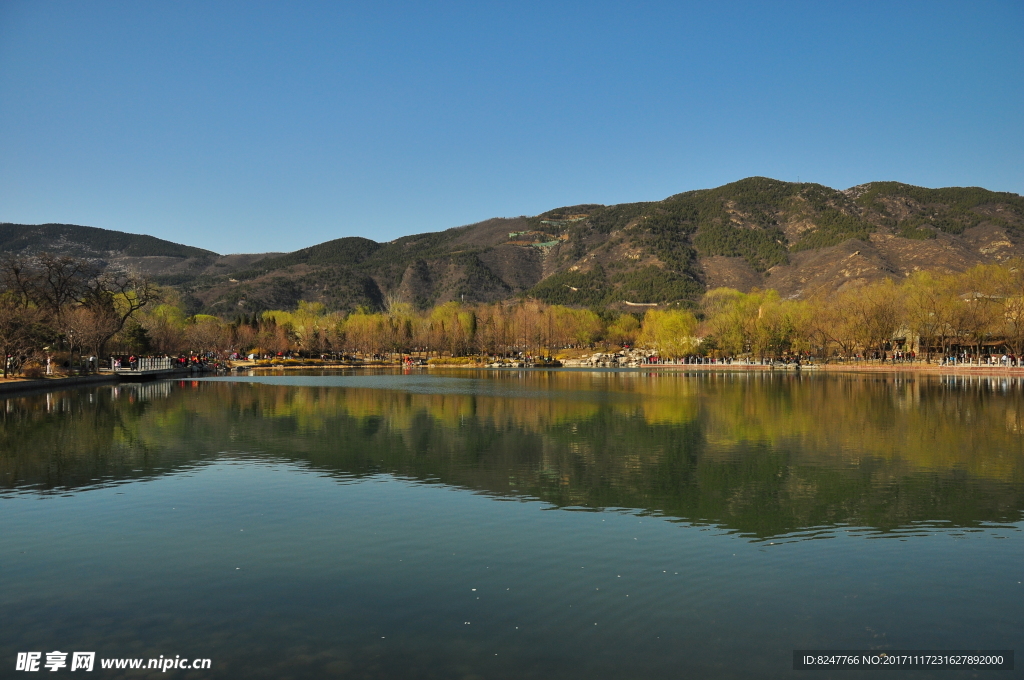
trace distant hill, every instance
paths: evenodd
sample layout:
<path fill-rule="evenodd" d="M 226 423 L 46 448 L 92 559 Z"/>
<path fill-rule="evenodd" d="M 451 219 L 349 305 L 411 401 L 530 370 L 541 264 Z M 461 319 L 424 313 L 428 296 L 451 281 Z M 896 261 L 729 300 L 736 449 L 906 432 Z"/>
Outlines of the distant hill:
<path fill-rule="evenodd" d="M 151 236 L 134 234 L 92 227 L 64 224 L 27 225 L 7 223 L 0 223 L 0 252 L 6 253 L 59 252 L 72 251 L 80 255 L 88 254 L 97 257 L 111 256 L 148 257 L 154 256 L 184 258 L 195 257 L 219 257 L 216 253 L 198 248 L 175 243 Z"/>
<path fill-rule="evenodd" d="M 887 277 L 902 277 L 918 269 L 961 271 L 973 265 L 1024 255 L 1024 197 L 977 188 L 927 189 L 894 182 L 875 182 L 842 191 L 812 183 L 791 183 L 756 176 L 713 189 L 685 192 L 660 201 L 628 204 L 566 206 L 532 217 L 500 218 L 440 232 L 412 235 L 385 244 L 359 238 L 339 239 L 275 258 L 266 258 L 231 276 L 237 281 L 211 281 L 197 293 L 211 311 L 254 310 L 276 302 L 317 299 L 334 308 L 380 305 L 387 294 L 422 307 L 449 300 L 494 301 L 525 294 L 561 304 L 604 305 L 633 310 L 639 304 L 694 301 L 706 289 L 725 285 L 742 289 L 773 287 L 788 296 L 802 296 L 819 289 L 835 289 Z"/>
<path fill-rule="evenodd" d="M 137 271 L 164 285 L 178 285 L 187 287 L 202 277 L 226 275 L 268 255 L 233 255 L 223 256 L 211 251 L 168 241 L 147 235 L 134 234 L 86 226 L 63 224 L 26 225 L 0 222 L 0 255 L 30 255 L 46 252 L 88 259 L 107 267 Z"/>
<path fill-rule="evenodd" d="M 627 204 L 566 206 L 531 217 L 497 218 L 440 232 L 417 234 L 382 243 L 359 237 L 342 238 L 286 254 L 216 256 L 212 253 L 148 237 L 66 225 L 0 225 L 0 251 L 11 250 L 8 243 L 41 247 L 47 238 L 143 265 L 159 280 L 182 287 L 206 311 L 228 314 L 294 306 L 300 299 L 323 301 L 329 308 L 379 307 L 387 296 L 423 307 L 450 300 L 495 301 L 526 294 L 554 303 L 636 309 L 636 305 L 686 303 L 715 286 L 776 288 L 786 297 L 859 285 L 886 277 L 901 278 L 920 268 L 959 272 L 976 264 L 1024 256 L 1024 197 L 972 187 L 929 189 L 893 182 L 875 182 L 840 191 L 813 183 L 793 183 L 755 176 L 713 189 L 684 192 L 660 201 Z"/>

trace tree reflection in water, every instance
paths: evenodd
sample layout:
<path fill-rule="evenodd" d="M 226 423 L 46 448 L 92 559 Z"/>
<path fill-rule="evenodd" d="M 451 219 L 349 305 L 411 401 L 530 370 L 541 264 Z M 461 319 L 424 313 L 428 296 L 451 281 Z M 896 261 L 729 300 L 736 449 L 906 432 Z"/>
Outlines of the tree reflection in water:
<path fill-rule="evenodd" d="M 446 484 L 503 497 L 537 499 L 562 508 L 634 510 L 718 526 L 755 537 L 772 537 L 849 525 L 902 534 L 923 524 L 962 527 L 1020 521 L 1024 500 L 1024 386 L 1009 378 L 944 378 L 907 376 L 806 376 L 732 373 L 540 372 L 433 374 L 412 380 L 400 375 L 268 378 L 247 382 L 165 382 L 43 394 L 6 400 L 0 419 L 0 487 L 6 495 L 60 493 L 161 475 L 226 457 L 292 461 L 343 479 L 385 473 L 421 482 Z"/>

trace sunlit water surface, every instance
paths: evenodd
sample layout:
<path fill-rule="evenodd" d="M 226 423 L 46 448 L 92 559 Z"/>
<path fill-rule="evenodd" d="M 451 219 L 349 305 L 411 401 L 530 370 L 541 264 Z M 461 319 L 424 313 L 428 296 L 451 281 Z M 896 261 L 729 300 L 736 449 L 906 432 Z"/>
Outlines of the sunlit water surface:
<path fill-rule="evenodd" d="M 151 676 L 216 678 L 570 678 L 791 677 L 793 649 L 1008 649 L 1024 640 L 1024 387 L 1007 379 L 555 371 L 420 372 L 409 374 L 288 375 L 126 385 L 28 396 L 0 403 L 0 677 L 12 676 L 17 651 L 95 651 L 101 657 L 207 657 L 213 669 Z M 873 671 L 872 677 L 974 677 L 978 671 Z M 147 677 L 147 671 L 96 670 L 98 678 Z M 815 677 L 848 677 L 848 672 L 808 671 Z"/>

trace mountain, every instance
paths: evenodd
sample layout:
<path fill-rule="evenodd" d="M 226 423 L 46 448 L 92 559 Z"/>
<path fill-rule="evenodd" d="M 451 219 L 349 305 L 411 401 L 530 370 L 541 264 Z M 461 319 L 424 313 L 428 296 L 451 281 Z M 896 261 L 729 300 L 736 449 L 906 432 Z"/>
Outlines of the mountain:
<path fill-rule="evenodd" d="M 207 311 L 221 313 L 292 307 L 301 299 L 323 301 L 329 308 L 380 307 L 387 297 L 424 307 L 450 300 L 489 302 L 526 294 L 554 303 L 609 306 L 624 309 L 655 303 L 684 303 L 717 286 L 775 288 L 785 296 L 799 297 L 820 290 L 834 290 L 888 277 L 901 278 L 920 268 L 959 272 L 976 264 L 1024 256 L 1024 197 L 972 187 L 929 189 L 893 182 L 875 182 L 840 191 L 812 183 L 791 183 L 753 177 L 712 189 L 689 191 L 659 201 L 627 204 L 566 206 L 532 217 L 498 218 L 445 231 L 413 235 L 382 243 L 359 237 L 341 238 L 287 254 L 222 256 L 146 237 L 121 234 L 127 245 L 102 250 L 117 239 L 83 231 L 64 237 L 67 243 L 89 242 L 92 252 L 106 252 L 111 263 L 135 263 L 160 281 L 183 288 Z M 0 251 L 9 250 L 7 243 L 32 241 L 32 236 L 7 237 L 18 225 L 0 227 Z M 82 230 L 90 228 L 46 225 L 25 230 L 57 227 Z"/>
<path fill-rule="evenodd" d="M 230 273 L 268 255 L 222 255 L 214 252 L 161 239 L 152 236 L 128 233 L 92 227 L 66 224 L 29 225 L 8 223 L 0 223 L 0 255 L 30 255 L 46 252 L 88 259 L 103 266 L 138 271 L 165 285 L 186 284 L 203 275 L 214 276 Z"/>
<path fill-rule="evenodd" d="M 772 286 L 788 297 L 806 295 L 820 289 L 837 289 L 887 277 L 903 277 L 918 269 L 961 271 L 976 264 L 1024 255 L 1024 197 L 976 188 L 927 189 L 894 182 L 876 182 L 841 191 L 816 184 L 783 182 L 756 176 L 714 189 L 685 192 L 660 201 L 630 204 L 565 206 L 534 217 L 498 218 L 446 231 L 408 236 L 383 244 L 355 237 L 340 239 L 274 258 L 266 258 L 226 279 L 210 281 L 197 293 L 212 310 L 243 309 L 250 312 L 273 301 L 317 299 L 332 307 L 379 306 L 386 295 L 424 307 L 449 300 L 494 301 L 526 293 L 551 302 L 580 305 L 607 305 L 627 309 L 639 304 L 690 301 L 709 288 L 728 286 L 744 289 Z"/>

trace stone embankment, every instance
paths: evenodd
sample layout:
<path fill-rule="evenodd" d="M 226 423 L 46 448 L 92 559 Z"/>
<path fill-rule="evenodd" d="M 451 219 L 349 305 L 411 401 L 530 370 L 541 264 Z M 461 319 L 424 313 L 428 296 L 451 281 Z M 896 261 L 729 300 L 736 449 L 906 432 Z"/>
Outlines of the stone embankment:
<path fill-rule="evenodd" d="M 79 376 L 60 378 L 23 379 L 9 380 L 0 380 L 0 395 L 40 390 L 43 391 L 118 382 L 118 376 L 113 374 L 98 374 L 100 375 Z"/>
<path fill-rule="evenodd" d="M 626 349 L 616 352 L 597 352 L 592 355 L 574 359 L 565 359 L 562 364 L 567 367 L 599 367 L 604 368 L 627 367 L 637 367 L 649 365 L 652 357 L 657 356 L 654 352 L 647 350 Z"/>
<path fill-rule="evenodd" d="M 743 360 L 737 360 L 727 363 L 720 361 L 716 363 L 701 363 L 663 362 L 656 352 L 649 350 L 627 349 L 615 352 L 599 352 L 579 358 L 562 360 L 562 364 L 567 367 L 598 368 L 636 368 L 735 369 L 750 370 L 796 368 L 796 364 L 787 364 L 778 361 L 773 365 Z"/>

